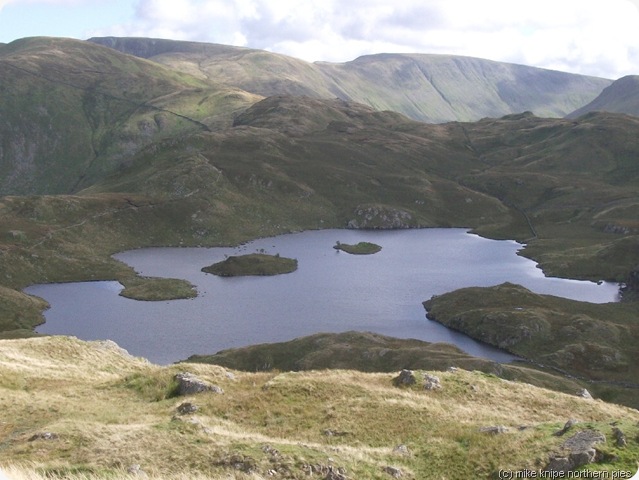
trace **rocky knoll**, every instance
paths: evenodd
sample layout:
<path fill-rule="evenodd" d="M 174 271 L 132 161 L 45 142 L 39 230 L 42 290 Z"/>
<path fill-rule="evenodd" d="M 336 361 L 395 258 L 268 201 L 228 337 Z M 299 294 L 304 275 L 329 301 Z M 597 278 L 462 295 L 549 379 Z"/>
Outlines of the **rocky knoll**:
<path fill-rule="evenodd" d="M 639 355 L 639 327 L 634 303 L 591 304 L 544 295 L 535 294 L 522 287 L 506 283 L 492 288 L 469 288 L 434 297 L 424 303 L 429 318 L 490 344 L 504 348 L 529 360 L 538 366 L 548 368 L 562 375 L 591 380 L 588 389 L 596 395 L 637 407 L 638 375 L 638 367 L 632 359 Z"/>

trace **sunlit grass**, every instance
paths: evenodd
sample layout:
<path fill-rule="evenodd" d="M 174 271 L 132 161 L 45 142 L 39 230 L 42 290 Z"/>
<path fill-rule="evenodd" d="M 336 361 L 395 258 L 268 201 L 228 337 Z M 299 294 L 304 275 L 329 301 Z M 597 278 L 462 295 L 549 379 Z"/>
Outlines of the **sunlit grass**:
<path fill-rule="evenodd" d="M 485 477 L 502 468 L 540 467 L 562 439 L 552 436 L 571 417 L 610 436 L 611 422 L 618 422 L 630 441 L 620 463 L 600 464 L 596 468 L 629 468 L 632 464 L 632 452 L 639 453 L 639 412 L 599 401 L 591 401 L 470 371 L 438 372 L 443 388 L 430 392 L 418 386 L 403 388 L 393 386 L 394 373 L 373 374 L 346 370 L 311 371 L 294 373 L 243 373 L 203 364 L 184 364 L 162 367 L 131 357 L 110 343 L 84 342 L 62 336 L 36 339 L 0 341 L 0 434 L 4 440 L 0 452 L 0 465 L 19 480 L 49 478 L 56 474 L 73 479 L 129 478 L 127 470 L 137 465 L 153 479 L 212 478 L 268 478 L 270 469 L 302 479 L 309 465 L 346 469 L 351 478 L 387 479 L 383 467 L 396 464 L 410 479 Z M 201 394 L 182 398 L 174 396 L 174 374 L 185 370 L 223 388 L 224 394 Z M 510 430 L 499 437 L 479 432 L 480 426 L 504 425 Z M 199 407 L 193 414 L 179 415 L 176 407 L 187 400 Z M 613 455 L 620 452 L 610 439 L 604 448 Z M 408 456 L 395 451 L 397 445 L 406 445 Z M 37 435 L 47 432 L 56 435 L 49 439 Z"/>

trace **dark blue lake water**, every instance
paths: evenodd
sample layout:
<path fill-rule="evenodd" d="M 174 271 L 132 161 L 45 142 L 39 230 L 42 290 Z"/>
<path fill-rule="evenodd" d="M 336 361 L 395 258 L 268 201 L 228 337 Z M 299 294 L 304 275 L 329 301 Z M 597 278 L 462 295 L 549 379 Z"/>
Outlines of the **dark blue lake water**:
<path fill-rule="evenodd" d="M 52 306 L 45 314 L 47 322 L 36 330 L 41 333 L 72 335 L 86 340 L 111 339 L 136 356 L 143 356 L 156 363 L 165 364 L 187 358 L 190 354 L 211 354 L 223 349 L 259 343 L 283 341 L 318 332 L 369 331 L 397 337 L 454 343 L 469 353 L 499 361 L 510 361 L 512 357 L 426 319 L 422 302 L 434 295 L 469 286 L 491 286 L 507 281 L 523 285 L 535 292 L 598 303 L 616 301 L 618 285 L 544 277 L 534 262 L 516 255 L 521 246 L 515 242 L 488 240 L 459 229 L 426 229 L 393 231 L 329 230 L 306 232 L 256 240 L 236 248 L 152 248 L 124 252 L 114 256 L 144 275 L 187 279 L 196 285 L 199 293 L 197 299 L 156 302 L 142 302 L 119 297 L 121 286 L 118 282 L 98 282 L 38 285 L 27 288 L 26 292 L 45 298 Z M 253 253 L 262 249 L 269 253 L 298 259 L 298 270 L 289 274 L 270 277 L 246 277 L 224 278 L 200 272 L 201 268 L 224 259 L 226 255 Z M 339 252 L 332 248 L 336 241 L 344 243 L 375 242 L 384 248 L 377 254 L 360 256 Z"/>

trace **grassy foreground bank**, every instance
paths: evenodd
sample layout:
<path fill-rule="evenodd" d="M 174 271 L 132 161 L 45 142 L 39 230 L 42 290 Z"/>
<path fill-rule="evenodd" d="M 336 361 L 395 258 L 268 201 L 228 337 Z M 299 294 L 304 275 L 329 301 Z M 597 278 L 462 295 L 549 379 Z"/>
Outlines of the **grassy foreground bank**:
<path fill-rule="evenodd" d="M 438 479 L 492 478 L 501 469 L 542 469 L 565 438 L 553 436 L 570 417 L 579 420 L 573 431 L 595 428 L 606 435 L 607 441 L 597 447 L 603 459 L 587 468 L 593 470 L 635 470 L 639 452 L 639 411 L 542 389 L 527 384 L 501 380 L 493 375 L 463 370 L 436 372 L 442 388 L 428 391 L 419 386 L 395 387 L 392 380 L 398 373 L 365 373 L 348 370 L 246 373 L 202 364 L 182 364 L 160 367 L 130 356 L 110 342 L 86 342 L 64 337 L 0 341 L 0 407 L 4 413 L 1 428 L 0 468 L 9 467 L 39 473 L 40 478 L 125 478 L 122 474 L 137 468 L 153 479 L 209 478 L 213 479 L 326 478 L 330 469 L 345 472 L 346 479 L 389 479 L 388 466 L 400 470 L 404 478 L 419 480 Z M 223 392 L 175 396 L 175 373 L 187 371 L 221 388 Z M 612 422 L 626 434 L 628 442 L 625 448 L 616 447 L 611 434 Z M 507 427 L 506 432 L 495 436 L 479 431 L 483 427 L 496 425 Z M 198 410 L 181 414 L 178 407 L 188 401 Z"/>

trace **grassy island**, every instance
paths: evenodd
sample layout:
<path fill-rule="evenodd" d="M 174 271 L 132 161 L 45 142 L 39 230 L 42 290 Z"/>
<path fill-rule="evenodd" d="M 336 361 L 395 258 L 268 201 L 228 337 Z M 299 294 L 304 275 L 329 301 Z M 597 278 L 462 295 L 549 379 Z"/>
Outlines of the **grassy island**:
<path fill-rule="evenodd" d="M 239 256 L 230 256 L 225 260 L 206 267 L 202 268 L 203 272 L 210 273 L 221 276 L 273 275 L 283 274 L 292 272 L 297 269 L 297 260 L 276 255 L 270 255 L 257 253 Z"/>
<path fill-rule="evenodd" d="M 185 280 L 169 278 L 143 277 L 134 277 L 121 281 L 125 287 L 119 294 L 124 297 L 144 301 L 160 301 L 192 298 L 197 296 L 197 291 L 191 283 Z"/>
<path fill-rule="evenodd" d="M 376 244 L 368 242 L 360 242 L 354 245 L 350 244 L 343 244 L 338 241 L 333 248 L 337 250 L 341 250 L 346 252 L 350 254 L 363 255 L 373 254 L 377 253 L 381 251 L 382 247 Z"/>

